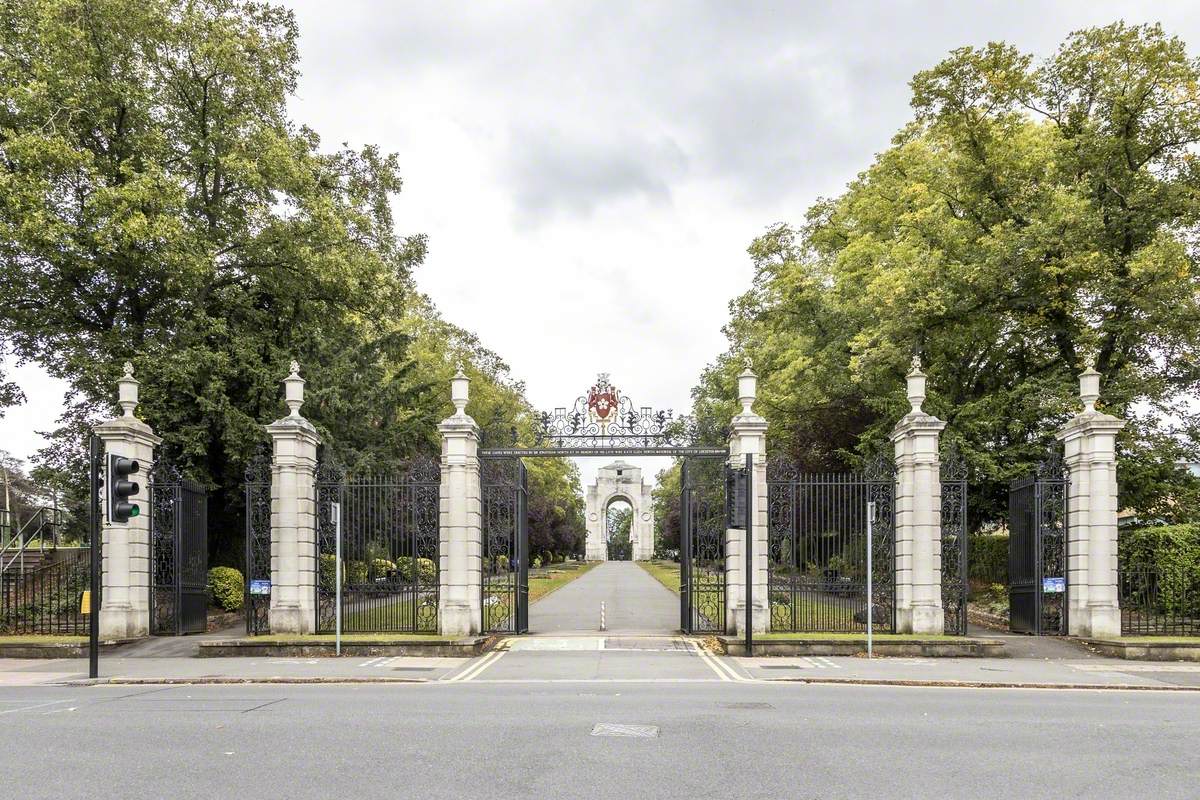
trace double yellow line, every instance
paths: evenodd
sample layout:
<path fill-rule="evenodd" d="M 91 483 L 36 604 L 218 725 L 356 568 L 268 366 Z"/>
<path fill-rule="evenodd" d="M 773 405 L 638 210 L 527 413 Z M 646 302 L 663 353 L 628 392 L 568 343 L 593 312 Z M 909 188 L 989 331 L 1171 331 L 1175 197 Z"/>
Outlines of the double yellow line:
<path fill-rule="evenodd" d="M 752 680 L 741 675 L 729 665 L 724 663 L 706 650 L 697 642 L 693 640 L 690 643 L 694 651 L 717 675 L 722 681 L 731 682 L 753 682 Z"/>
<path fill-rule="evenodd" d="M 446 682 L 467 682 L 475 679 L 507 653 L 507 641 L 498 646 L 481 659 L 453 677 L 442 679 Z"/>

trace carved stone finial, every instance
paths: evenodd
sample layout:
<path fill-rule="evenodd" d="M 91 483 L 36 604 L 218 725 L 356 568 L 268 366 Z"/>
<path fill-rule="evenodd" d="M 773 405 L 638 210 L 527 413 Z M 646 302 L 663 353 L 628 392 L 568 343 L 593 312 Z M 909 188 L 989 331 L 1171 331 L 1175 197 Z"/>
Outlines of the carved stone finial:
<path fill-rule="evenodd" d="M 139 382 L 134 378 L 133 367 L 131 361 L 126 361 L 123 366 L 123 375 L 118 381 L 118 404 L 122 410 L 122 417 L 133 418 L 135 409 L 139 401 Z"/>
<path fill-rule="evenodd" d="M 451 400 L 455 408 L 455 414 L 459 416 L 466 414 L 465 409 L 469 399 L 469 386 L 470 380 L 465 373 L 462 364 L 460 363 L 457 371 L 451 382 Z"/>
<path fill-rule="evenodd" d="M 757 396 L 757 375 L 751 368 L 748 357 L 745 367 L 738 377 L 738 383 L 739 401 L 742 405 L 741 415 L 749 416 L 753 414 L 752 406 Z"/>
<path fill-rule="evenodd" d="M 305 380 L 299 375 L 299 363 L 293 359 L 290 364 L 290 373 L 284 381 L 285 389 L 285 402 L 289 409 L 289 417 L 296 418 L 301 418 L 300 409 L 304 400 L 304 390 Z"/>
<path fill-rule="evenodd" d="M 1095 405 L 1100 396 L 1099 390 L 1101 373 L 1095 370 L 1093 360 L 1089 358 L 1084 371 L 1079 374 L 1080 398 L 1084 405 L 1084 413 L 1092 413 L 1096 412 Z"/>
<path fill-rule="evenodd" d="M 919 355 L 914 354 L 911 363 L 911 369 L 906 376 L 907 384 L 907 398 L 911 406 L 910 414 L 923 414 L 922 405 L 926 397 L 926 375 L 922 372 L 920 359 Z"/>

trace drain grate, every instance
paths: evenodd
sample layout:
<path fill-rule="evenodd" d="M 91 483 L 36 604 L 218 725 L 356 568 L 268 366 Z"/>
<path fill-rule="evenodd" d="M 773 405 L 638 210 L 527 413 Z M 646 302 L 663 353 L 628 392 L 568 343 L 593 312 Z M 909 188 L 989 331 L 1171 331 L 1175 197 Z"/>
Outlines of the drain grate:
<path fill-rule="evenodd" d="M 393 671 L 402 671 L 425 672 L 432 671 L 438 668 L 435 667 L 401 666 L 403 667 L 392 667 Z"/>
<path fill-rule="evenodd" d="M 718 703 L 719 707 L 727 709 L 746 710 L 756 710 L 775 709 L 772 704 L 765 702 L 728 702 L 726 703 Z"/>
<path fill-rule="evenodd" d="M 591 736 L 605 736 L 647 738 L 656 738 L 660 735 L 658 726 L 634 724 L 602 723 L 596 723 L 591 732 Z"/>

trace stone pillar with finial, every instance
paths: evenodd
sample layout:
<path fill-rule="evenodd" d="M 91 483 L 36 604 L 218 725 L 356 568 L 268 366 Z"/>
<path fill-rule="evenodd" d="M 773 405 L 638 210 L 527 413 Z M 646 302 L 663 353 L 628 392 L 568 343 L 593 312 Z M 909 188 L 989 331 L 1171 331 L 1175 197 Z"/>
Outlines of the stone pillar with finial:
<path fill-rule="evenodd" d="M 481 589 L 482 568 L 481 475 L 479 452 L 480 430 L 474 419 L 466 413 L 470 381 L 460 364 L 451 382 L 451 399 L 455 412 L 439 424 L 442 441 L 440 497 L 440 560 L 439 633 L 449 636 L 468 636 L 480 633 L 483 627 Z"/>
<path fill-rule="evenodd" d="M 131 499 L 139 508 L 139 514 L 122 523 L 108 522 L 106 492 L 101 492 L 101 530 L 103 565 L 103 577 L 99 622 L 101 639 L 128 639 L 149 635 L 150 607 L 150 528 L 149 474 L 154 458 L 154 450 L 162 442 L 149 425 L 134 416 L 139 400 L 139 383 L 134 376 L 132 364 L 125 361 L 122 376 L 118 381 L 118 404 L 121 410 L 120 415 L 100 423 L 94 429 L 96 435 L 102 440 L 105 456 L 115 454 L 138 461 L 139 471 L 130 478 L 140 487 Z"/>
<path fill-rule="evenodd" d="M 941 498 L 939 440 L 946 423 L 923 411 L 922 406 L 926 398 L 926 375 L 922 371 L 919 356 L 914 356 L 906 380 L 910 410 L 896 425 L 890 437 L 894 447 L 896 470 L 894 506 L 896 627 L 899 633 L 940 634 L 944 633 L 944 615 L 941 591 Z"/>
<path fill-rule="evenodd" d="M 751 504 L 753 565 L 749 579 L 753 581 L 751 622 L 754 632 L 761 633 L 769 629 L 770 618 L 767 574 L 768 564 L 767 494 L 766 471 L 766 441 L 767 421 L 752 409 L 757 396 L 757 376 L 748 357 L 738 378 L 738 400 L 743 407 L 731 420 L 729 442 L 730 466 L 740 469 L 745 467 L 747 454 L 753 457 Z M 726 631 L 744 637 L 746 624 L 745 586 L 746 576 L 746 531 L 739 529 L 728 529 L 726 533 Z"/>
<path fill-rule="evenodd" d="M 315 476 L 317 465 L 317 449 L 321 440 L 314 426 L 301 415 L 305 381 L 300 375 L 298 362 L 291 361 L 289 375 L 283 380 L 288 414 L 267 426 L 272 443 L 271 522 L 271 596 L 269 620 L 271 633 L 308 634 L 316 628 L 316 513 Z"/>
<path fill-rule="evenodd" d="M 1090 362 L 1079 376 L 1080 398 L 1085 408 L 1056 433 L 1064 448 L 1064 462 L 1068 472 L 1067 596 L 1068 630 L 1071 635 L 1098 638 L 1118 637 L 1122 634 L 1117 581 L 1118 491 L 1116 471 L 1115 438 L 1126 422 L 1095 408 L 1100 396 L 1100 374 Z"/>

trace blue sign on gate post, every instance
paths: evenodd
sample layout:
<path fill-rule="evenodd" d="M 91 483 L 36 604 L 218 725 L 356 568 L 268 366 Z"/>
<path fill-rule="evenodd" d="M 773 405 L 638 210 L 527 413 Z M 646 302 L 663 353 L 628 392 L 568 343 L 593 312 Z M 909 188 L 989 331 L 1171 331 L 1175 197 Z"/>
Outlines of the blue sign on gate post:
<path fill-rule="evenodd" d="M 1042 583 L 1042 589 L 1043 593 L 1064 593 L 1066 586 L 1064 577 L 1044 577 Z"/>
<path fill-rule="evenodd" d="M 271 592 L 271 581 L 263 579 L 254 579 L 250 581 L 250 595 L 269 595 Z"/>

